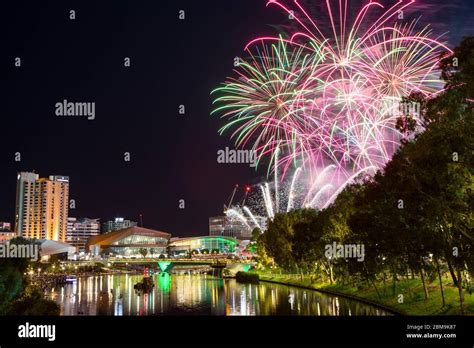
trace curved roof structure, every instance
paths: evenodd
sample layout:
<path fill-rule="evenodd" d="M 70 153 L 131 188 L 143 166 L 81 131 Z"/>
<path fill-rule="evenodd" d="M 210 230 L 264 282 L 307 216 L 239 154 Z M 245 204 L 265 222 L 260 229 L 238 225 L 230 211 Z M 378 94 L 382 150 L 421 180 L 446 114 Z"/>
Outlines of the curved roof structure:
<path fill-rule="evenodd" d="M 92 237 L 87 241 L 86 246 L 87 250 L 91 245 L 99 246 L 102 248 L 110 246 L 115 246 L 128 247 L 135 246 L 137 247 L 154 245 L 159 246 L 166 246 L 171 236 L 170 233 L 134 226 L 132 227 Z"/>
<path fill-rule="evenodd" d="M 235 243 L 238 244 L 239 242 L 236 238 L 232 237 L 224 236 L 200 236 L 196 237 L 192 237 L 176 238 L 172 238 L 170 241 L 170 245 L 173 245 L 173 243 L 179 242 L 181 243 L 196 240 L 205 240 L 203 239 L 210 240 L 221 240 L 227 242 Z"/>
<path fill-rule="evenodd" d="M 69 244 L 60 241 L 48 240 L 40 240 L 41 247 L 40 252 L 40 253 L 42 257 L 52 255 L 65 253 L 72 254 L 76 251 L 75 247 Z"/>

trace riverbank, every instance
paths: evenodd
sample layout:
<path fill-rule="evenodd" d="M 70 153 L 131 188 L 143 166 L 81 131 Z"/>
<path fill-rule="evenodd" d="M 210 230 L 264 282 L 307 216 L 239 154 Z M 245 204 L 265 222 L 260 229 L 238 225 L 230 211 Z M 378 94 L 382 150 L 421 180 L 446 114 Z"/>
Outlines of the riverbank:
<path fill-rule="evenodd" d="M 262 281 L 294 286 L 315 290 L 320 292 L 352 299 L 376 306 L 392 313 L 402 315 L 460 315 L 459 299 L 457 289 L 447 280 L 443 280 L 444 293 L 446 305 L 442 306 L 441 292 L 439 290 L 439 283 L 433 282 L 428 285 L 429 298 L 425 301 L 423 287 L 419 279 L 402 280 L 397 282 L 395 292 L 391 284 L 376 283 L 378 292 L 373 287 L 365 288 L 358 288 L 347 285 L 339 285 L 315 282 L 307 277 L 285 277 L 285 275 L 277 275 L 271 276 L 259 273 L 260 279 Z M 469 315 L 474 315 L 474 296 L 465 291 L 465 312 Z M 399 304 L 400 295 L 403 295 L 403 302 Z"/>
<path fill-rule="evenodd" d="M 67 283 L 66 279 L 72 277 L 78 278 L 81 277 L 99 276 L 116 275 L 129 274 L 134 275 L 141 274 L 141 272 L 135 271 L 120 271 L 106 270 L 108 271 L 92 272 L 59 272 L 53 273 L 33 274 L 29 276 L 30 282 L 43 290 L 50 289 Z"/>

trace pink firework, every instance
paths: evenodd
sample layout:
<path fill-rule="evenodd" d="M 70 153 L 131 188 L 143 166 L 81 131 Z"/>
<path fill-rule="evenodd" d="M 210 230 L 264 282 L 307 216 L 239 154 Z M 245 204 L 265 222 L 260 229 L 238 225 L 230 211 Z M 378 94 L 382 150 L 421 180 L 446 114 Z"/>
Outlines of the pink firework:
<path fill-rule="evenodd" d="M 406 21 L 404 17 L 413 1 L 399 1 L 391 6 L 385 6 L 382 2 L 370 1 L 360 5 L 357 12 L 350 11 L 355 2 L 346 0 L 326 0 L 320 13 L 314 16 L 297 0 L 270 0 L 267 5 L 279 7 L 286 13 L 297 29 L 274 37 L 261 37 L 251 41 L 245 48 L 250 58 L 243 59 L 235 70 L 236 76 L 230 78 L 212 93 L 216 95 L 213 112 L 221 115 L 227 122 L 221 129 L 221 133 L 229 131 L 237 146 L 250 148 L 256 151 L 259 162 L 268 157 L 271 168 L 282 173 L 282 179 L 291 167 L 301 166 L 312 171 L 333 164 L 351 174 L 365 168 L 381 168 L 392 156 L 403 136 L 395 127 L 401 98 L 417 91 L 429 98 L 443 89 L 438 68 L 441 53 L 451 50 L 435 38 L 428 26 L 417 30 L 418 20 Z"/>

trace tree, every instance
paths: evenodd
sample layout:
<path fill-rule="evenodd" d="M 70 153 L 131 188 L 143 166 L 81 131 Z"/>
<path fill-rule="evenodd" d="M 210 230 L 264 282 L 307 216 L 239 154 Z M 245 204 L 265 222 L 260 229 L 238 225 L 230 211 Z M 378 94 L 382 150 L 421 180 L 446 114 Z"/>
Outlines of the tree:
<path fill-rule="evenodd" d="M 252 235 L 251 240 L 252 242 L 256 242 L 258 238 L 262 233 L 260 229 L 261 228 L 255 227 L 252 231 Z"/>
<path fill-rule="evenodd" d="M 431 238 L 439 243 L 435 254 L 436 262 L 443 256 L 446 261 L 454 283 L 458 288 L 461 309 L 464 313 L 462 279 L 466 267 L 472 273 L 473 256 L 472 251 L 474 247 L 473 218 L 474 161 L 473 156 L 474 140 L 472 136 L 474 129 L 473 103 L 474 99 L 474 37 L 464 39 L 451 55 L 446 55 L 441 62 L 442 75 L 446 82 L 446 91 L 436 98 L 428 102 L 426 114 L 430 122 L 426 131 L 417 140 L 417 144 L 407 150 L 415 163 L 418 174 L 428 184 L 423 186 L 423 190 L 426 194 L 426 208 L 435 218 L 430 221 L 437 238 Z"/>
<path fill-rule="evenodd" d="M 0 315 L 59 315 L 59 306 L 53 301 L 44 298 L 43 292 L 38 288 L 31 285 L 26 274 L 28 267 L 34 263 L 28 259 L 24 258 L 0 258 Z M 19 237 L 11 240 L 9 244 L 28 245 L 35 242 Z"/>
<path fill-rule="evenodd" d="M 5 315 L 5 313 L 12 300 L 19 295 L 25 285 L 26 280 L 23 276 L 23 272 L 26 271 L 26 267 L 21 267 L 16 261 L 21 259 L 2 259 L 0 262 L 0 314 Z"/>
<path fill-rule="evenodd" d="M 144 248 L 140 248 L 139 251 L 139 252 L 142 256 L 144 258 L 146 257 L 148 253 L 148 249 Z"/>
<path fill-rule="evenodd" d="M 295 233 L 295 224 L 300 223 L 310 218 L 316 212 L 312 209 L 300 209 L 285 213 L 278 213 L 269 223 L 266 232 L 260 237 L 265 246 L 265 249 L 269 256 L 275 259 L 276 263 L 282 267 L 290 269 L 296 266 L 296 261 L 293 252 L 293 240 Z"/>
<path fill-rule="evenodd" d="M 447 81 L 447 91 L 434 99 L 426 101 L 418 95 L 409 96 L 413 100 L 421 102 L 423 121 L 421 125 L 424 131 L 405 143 L 383 170 L 367 185 L 362 197 L 356 203 L 358 210 L 351 220 L 351 230 L 367 243 L 369 252 L 374 251 L 385 258 L 388 265 L 394 270 L 404 265 L 420 274 L 427 299 L 428 294 L 425 278 L 425 270 L 429 268 L 433 258 L 438 270 L 440 260 L 447 262 L 454 284 L 458 287 L 461 309 L 463 313 L 462 274 L 472 261 L 473 239 L 473 215 L 472 210 L 474 182 L 473 171 L 473 112 L 472 108 L 474 60 L 474 42 L 471 38 L 463 41 L 455 51 L 453 56 L 446 56 L 442 62 L 443 75 Z M 460 67 L 455 67 L 452 63 L 455 57 L 459 57 Z M 440 278 L 440 290 L 444 299 L 442 283 Z"/>
<path fill-rule="evenodd" d="M 60 306 L 53 301 L 46 299 L 42 290 L 36 286 L 28 285 L 25 290 L 20 297 L 15 300 L 11 305 L 8 311 L 7 315 L 37 316 L 39 315 L 44 316 L 56 316 L 60 314 Z"/>
<path fill-rule="evenodd" d="M 275 264 L 273 258 L 269 256 L 267 251 L 266 248 L 265 243 L 263 239 L 263 235 L 260 235 L 256 243 L 256 252 L 258 256 L 258 261 L 261 266 L 267 266 Z"/>

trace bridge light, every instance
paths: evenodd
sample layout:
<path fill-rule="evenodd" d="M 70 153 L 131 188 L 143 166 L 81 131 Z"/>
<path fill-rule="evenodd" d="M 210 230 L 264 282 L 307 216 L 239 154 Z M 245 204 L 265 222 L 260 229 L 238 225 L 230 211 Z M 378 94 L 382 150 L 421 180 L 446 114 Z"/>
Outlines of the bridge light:
<path fill-rule="evenodd" d="M 169 261 L 158 261 L 158 265 L 163 273 L 164 272 L 168 269 L 167 268 L 171 265 L 171 262 Z"/>

